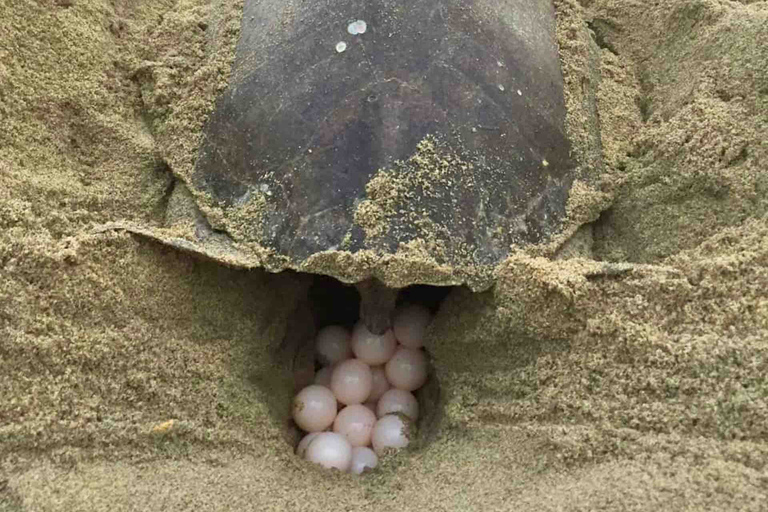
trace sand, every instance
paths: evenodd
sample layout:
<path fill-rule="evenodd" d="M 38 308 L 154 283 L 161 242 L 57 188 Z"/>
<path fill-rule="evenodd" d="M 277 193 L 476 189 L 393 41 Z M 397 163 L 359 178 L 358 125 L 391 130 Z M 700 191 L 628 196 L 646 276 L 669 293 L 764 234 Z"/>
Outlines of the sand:
<path fill-rule="evenodd" d="M 119 223 L 170 230 L 182 239 L 191 229 L 181 221 L 200 198 L 188 197 L 181 178 L 194 162 L 201 126 L 217 92 L 226 86 L 240 7 L 237 1 L 7 0 L 0 3 L 0 474 L 0 510 L 477 510 L 762 510 L 768 500 L 768 44 L 768 3 L 761 1 L 693 0 L 557 0 L 558 32 L 569 110 L 568 127 L 583 173 L 570 198 L 568 227 L 551 245 L 517 250 L 496 269 L 495 286 L 479 294 L 459 287 L 449 295 L 433 323 L 428 340 L 442 397 L 412 450 L 385 461 L 380 471 L 362 478 L 320 470 L 296 459 L 286 422 L 292 387 L 278 347 L 307 283 L 302 275 L 229 267 L 105 225 Z"/>

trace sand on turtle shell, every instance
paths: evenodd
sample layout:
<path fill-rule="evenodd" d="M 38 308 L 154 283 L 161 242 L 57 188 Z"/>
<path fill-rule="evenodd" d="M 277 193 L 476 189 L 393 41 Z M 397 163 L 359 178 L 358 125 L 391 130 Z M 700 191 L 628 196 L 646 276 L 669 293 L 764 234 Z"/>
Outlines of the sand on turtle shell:
<path fill-rule="evenodd" d="M 291 380 L 277 350 L 290 315 L 307 286 L 302 275 L 227 267 L 123 231 L 93 229 L 112 222 L 164 229 L 181 241 L 195 228 L 178 221 L 199 205 L 184 194 L 183 175 L 194 163 L 202 124 L 216 94 L 226 86 L 242 5 L 222 0 L 136 1 L 30 0 L 0 4 L 0 471 L 0 510 L 268 509 L 525 510 L 760 510 L 768 499 L 768 297 L 768 172 L 768 4 L 711 0 L 663 0 L 652 4 L 631 0 L 556 0 L 570 135 L 584 174 L 569 202 L 570 224 L 553 244 L 516 251 L 496 270 L 496 286 L 480 294 L 457 288 L 443 304 L 427 341 L 442 388 L 441 416 L 427 442 L 384 463 L 380 471 L 362 478 L 325 471 L 296 460 L 285 432 Z M 426 258 L 430 246 L 408 249 Z"/>

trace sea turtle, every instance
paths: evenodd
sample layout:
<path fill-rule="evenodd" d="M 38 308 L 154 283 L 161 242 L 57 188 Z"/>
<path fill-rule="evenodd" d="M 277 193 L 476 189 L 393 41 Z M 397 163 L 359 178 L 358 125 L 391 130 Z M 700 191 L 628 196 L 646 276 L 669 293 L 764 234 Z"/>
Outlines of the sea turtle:
<path fill-rule="evenodd" d="M 508 255 L 511 247 L 543 242 L 560 229 L 575 170 L 564 125 L 566 114 L 552 0 L 245 0 L 240 36 L 229 86 L 220 96 L 206 125 L 197 163 L 186 183 L 202 210 L 216 213 L 210 224 L 201 220 L 196 240 L 176 240 L 171 243 L 236 265 L 264 267 L 272 271 L 290 269 L 332 276 L 346 283 L 355 283 L 362 297 L 360 316 L 372 332 L 382 333 L 389 325 L 397 289 L 410 284 L 467 285 L 476 290 L 488 287 L 493 267 Z"/>

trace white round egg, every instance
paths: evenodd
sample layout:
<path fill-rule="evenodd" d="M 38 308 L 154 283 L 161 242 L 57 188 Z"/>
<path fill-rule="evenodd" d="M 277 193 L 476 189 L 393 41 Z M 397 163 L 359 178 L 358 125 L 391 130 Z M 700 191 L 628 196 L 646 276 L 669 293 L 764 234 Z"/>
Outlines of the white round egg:
<path fill-rule="evenodd" d="M 371 366 L 372 378 L 372 387 L 371 392 L 368 398 L 368 402 L 375 402 L 389 390 L 391 386 L 386 376 L 384 366 Z"/>
<path fill-rule="evenodd" d="M 415 349 L 422 347 L 424 343 L 424 337 L 428 326 L 431 320 L 431 313 L 427 308 L 419 304 L 410 304 L 405 306 L 398 308 L 393 319 L 393 330 L 397 341 L 404 346 Z"/>
<path fill-rule="evenodd" d="M 306 450 L 309 444 L 320 432 L 314 432 L 306 435 L 301 439 L 296 449 L 296 454 L 301 458 L 305 457 Z"/>
<path fill-rule="evenodd" d="M 328 388 L 314 384 L 304 388 L 294 397 L 293 404 L 293 418 L 297 425 L 303 430 L 309 432 L 318 432 L 327 429 L 333 422 L 336 416 L 337 408 L 335 395 Z"/>
<path fill-rule="evenodd" d="M 309 442 L 305 453 L 305 457 L 308 461 L 319 464 L 327 468 L 334 468 L 344 471 L 349 471 L 352 459 L 352 447 L 345 437 L 337 433 L 331 432 L 322 432 Z"/>
<path fill-rule="evenodd" d="M 386 364 L 385 369 L 386 377 L 393 387 L 409 391 L 413 391 L 419 388 L 425 384 L 428 376 L 428 362 L 424 352 L 418 349 L 413 349 L 405 347 L 400 347 Z"/>
<path fill-rule="evenodd" d="M 315 351 L 316 357 L 322 366 L 328 366 L 352 357 L 351 342 L 351 335 L 347 329 L 338 325 L 332 325 L 321 328 L 316 337 L 315 346 Z"/>
<path fill-rule="evenodd" d="M 345 405 L 358 404 L 365 402 L 368 398 L 370 394 L 372 386 L 372 374 L 369 366 L 358 359 L 350 359 L 339 363 L 334 367 L 331 378 L 331 389 L 337 400 Z"/>
<path fill-rule="evenodd" d="M 374 451 L 367 447 L 354 447 L 352 450 L 352 460 L 349 472 L 356 474 L 361 474 L 366 469 L 374 469 L 378 463 L 378 457 Z"/>
<path fill-rule="evenodd" d="M 395 413 L 402 413 L 414 422 L 418 419 L 419 411 L 419 405 L 417 400 L 411 392 L 400 389 L 394 388 L 386 392 L 379 400 L 377 406 L 377 416 L 380 418 L 388 414 Z"/>
<path fill-rule="evenodd" d="M 366 405 L 354 404 L 348 406 L 341 410 L 334 421 L 333 427 L 333 431 L 342 435 L 348 440 L 353 447 L 370 445 L 373 428 L 377 420 L 375 415 Z"/>
<path fill-rule="evenodd" d="M 370 365 L 380 365 L 385 363 L 390 359 L 397 349 L 397 342 L 391 328 L 381 335 L 374 334 L 369 331 L 362 321 L 358 323 L 353 330 L 351 344 L 352 350 L 356 357 Z"/>
<path fill-rule="evenodd" d="M 406 447 L 409 443 L 410 439 L 410 426 L 407 419 L 403 416 L 395 414 L 389 414 L 379 419 L 374 427 L 372 435 L 372 443 L 373 449 L 377 455 L 381 456 L 389 449 L 398 449 Z"/>

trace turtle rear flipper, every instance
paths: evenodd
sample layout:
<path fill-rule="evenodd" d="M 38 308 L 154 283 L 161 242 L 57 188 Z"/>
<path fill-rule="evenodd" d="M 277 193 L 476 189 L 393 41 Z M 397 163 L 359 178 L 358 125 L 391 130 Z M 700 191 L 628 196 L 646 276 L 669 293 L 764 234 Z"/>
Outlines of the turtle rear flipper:
<path fill-rule="evenodd" d="M 360 295 L 361 300 L 360 307 L 360 318 L 370 332 L 377 335 L 384 334 L 392 325 L 392 320 L 398 293 L 397 289 L 387 287 L 373 277 L 355 285 Z"/>

